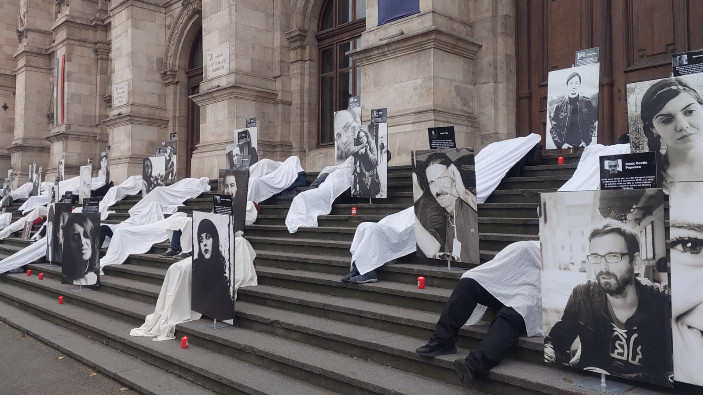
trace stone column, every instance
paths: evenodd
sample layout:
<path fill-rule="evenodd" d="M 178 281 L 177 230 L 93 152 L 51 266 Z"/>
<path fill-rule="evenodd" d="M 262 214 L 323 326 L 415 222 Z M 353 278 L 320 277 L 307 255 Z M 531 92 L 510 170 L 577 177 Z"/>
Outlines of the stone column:
<path fill-rule="evenodd" d="M 474 59 L 482 44 L 473 38 L 473 32 L 470 23 L 470 0 L 420 0 L 420 13 L 378 27 L 378 0 L 367 0 L 367 30 L 362 36 L 362 47 L 350 54 L 362 66 L 361 99 L 364 119 L 369 119 L 371 108 L 388 108 L 389 136 L 389 146 L 393 154 L 393 165 L 409 164 L 411 149 L 428 149 L 427 128 L 432 127 L 454 125 L 458 147 L 476 147 L 480 145 L 481 131 L 474 104 L 475 98 Z"/>
<path fill-rule="evenodd" d="M 56 42 L 53 48 L 54 58 L 59 59 L 65 56 L 64 91 L 64 123 L 52 127 L 50 136 L 46 139 L 52 144 L 49 164 L 46 172 L 48 180 L 53 180 L 57 173 L 57 166 L 62 154 L 66 154 L 65 176 L 70 177 L 79 175 L 79 168 L 87 163 L 90 158 L 95 160 L 100 151 L 104 149 L 107 141 L 106 133 L 100 133 L 99 123 L 105 112 L 103 97 L 105 85 L 106 64 L 108 57 L 106 28 L 97 17 L 99 8 L 97 2 L 86 0 L 71 0 L 70 5 L 63 0 L 56 3 L 57 9 L 57 19 L 52 28 Z"/>
<path fill-rule="evenodd" d="M 258 157 L 282 160 L 290 151 L 290 143 L 281 143 L 277 138 L 276 123 L 277 103 L 286 103 L 286 97 L 279 97 L 278 82 L 275 77 L 277 70 L 274 61 L 274 0 L 231 0 L 227 2 L 216 0 L 202 0 L 204 68 L 204 79 L 200 86 L 200 93 L 191 97 L 200 107 L 201 126 L 200 130 L 201 138 L 192 160 L 192 176 L 216 177 L 219 169 L 225 166 L 225 145 L 234 141 L 234 130 L 245 126 L 246 118 L 256 117 L 258 129 Z M 225 54 L 228 64 L 214 72 L 208 67 L 209 55 L 216 53 Z"/>
<path fill-rule="evenodd" d="M 155 148 L 168 139 L 167 125 L 168 121 L 165 112 L 166 97 L 164 84 L 161 77 L 164 61 L 166 34 L 165 9 L 154 2 L 135 0 L 127 2 L 111 2 L 111 61 L 112 86 L 126 84 L 128 93 L 124 103 L 116 102 L 116 98 L 112 96 L 109 117 L 102 123 L 107 126 L 111 148 L 111 178 L 116 183 L 122 182 L 131 175 L 142 174 L 142 158 L 155 155 Z"/>
<path fill-rule="evenodd" d="M 13 55 L 18 46 L 16 31 L 18 27 L 19 4 L 18 0 L 0 0 L 0 181 L 7 177 L 7 171 L 11 165 L 10 154 L 7 149 L 11 146 L 14 135 L 15 101 L 15 78 L 14 71 L 16 64 Z"/>
<path fill-rule="evenodd" d="M 493 142 L 516 137 L 516 109 L 517 103 L 515 41 L 515 0 L 473 0 L 468 2 L 470 6 L 474 38 L 482 43 L 482 47 L 478 52 L 474 61 L 475 89 L 476 91 L 475 110 L 481 125 L 481 146 L 485 146 Z"/>
<path fill-rule="evenodd" d="M 37 160 L 37 165 L 47 168 L 49 152 L 49 145 L 46 138 L 49 134 L 51 120 L 48 116 L 51 111 L 50 100 L 52 96 L 52 63 L 46 49 L 52 45 L 53 39 L 51 28 L 54 18 L 53 5 L 47 7 L 47 2 L 42 0 L 22 0 L 20 4 L 26 7 L 25 19 L 21 18 L 17 36 L 20 44 L 14 55 L 16 62 L 16 83 L 14 133 L 12 145 L 9 149 L 13 170 L 18 176 L 15 182 L 16 187 L 28 181 L 28 169 L 33 160 Z"/>

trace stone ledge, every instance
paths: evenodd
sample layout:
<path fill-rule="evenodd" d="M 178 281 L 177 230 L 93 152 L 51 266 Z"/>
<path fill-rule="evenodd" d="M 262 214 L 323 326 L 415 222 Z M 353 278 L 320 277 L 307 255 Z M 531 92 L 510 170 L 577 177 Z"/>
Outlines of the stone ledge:
<path fill-rule="evenodd" d="M 404 34 L 394 38 L 355 50 L 347 52 L 359 65 L 364 66 L 428 49 L 437 49 L 469 59 L 475 59 L 476 54 L 482 45 L 474 40 L 465 38 L 445 30 L 435 27 L 429 27 L 407 35 Z"/>
<path fill-rule="evenodd" d="M 100 123 L 110 128 L 113 128 L 130 125 L 142 125 L 160 127 L 166 127 L 169 122 L 168 118 L 154 116 L 150 116 L 127 114 L 119 114 L 104 120 Z"/>
<path fill-rule="evenodd" d="M 394 127 L 415 124 L 419 122 L 431 122 L 433 121 L 448 122 L 455 125 L 467 125 L 473 127 L 480 127 L 479 121 L 476 115 L 468 113 L 465 111 L 449 108 L 440 107 L 428 108 L 416 108 L 411 110 L 395 112 L 389 116 L 389 123 Z"/>
<path fill-rule="evenodd" d="M 275 90 L 270 90 L 254 87 L 237 84 L 225 87 L 218 87 L 208 91 L 190 96 L 188 97 L 201 107 L 230 99 L 241 99 L 259 102 L 275 104 L 277 100 L 278 94 Z"/>

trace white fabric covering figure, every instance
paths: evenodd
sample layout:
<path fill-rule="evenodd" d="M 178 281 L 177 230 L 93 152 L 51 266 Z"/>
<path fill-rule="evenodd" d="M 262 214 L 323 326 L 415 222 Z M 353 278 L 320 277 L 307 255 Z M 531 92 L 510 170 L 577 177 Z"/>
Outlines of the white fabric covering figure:
<path fill-rule="evenodd" d="M 153 341 L 158 341 L 174 339 L 175 328 L 177 324 L 200 319 L 202 315 L 191 310 L 191 298 L 192 258 L 190 257 L 172 265 L 168 270 L 158 298 L 154 313 L 147 316 L 144 324 L 139 328 L 135 328 L 130 332 L 130 336 L 137 336 L 154 337 Z M 235 237 L 235 300 L 237 290 L 242 287 L 258 285 L 255 269 L 252 263 L 257 255 L 247 240 L 242 237 Z"/>

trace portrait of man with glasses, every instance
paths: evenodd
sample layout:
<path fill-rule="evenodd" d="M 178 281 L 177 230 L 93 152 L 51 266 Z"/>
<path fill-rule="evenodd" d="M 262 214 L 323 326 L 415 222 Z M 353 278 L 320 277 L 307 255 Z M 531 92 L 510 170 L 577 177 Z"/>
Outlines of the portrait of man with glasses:
<path fill-rule="evenodd" d="M 545 362 L 561 364 L 589 371 L 638 380 L 665 386 L 673 386 L 673 357 L 671 343 L 670 304 L 666 271 L 663 217 L 663 196 L 661 190 L 620 190 L 549 194 L 553 199 L 543 199 L 541 218 L 540 236 L 543 244 L 548 244 L 543 250 L 543 309 L 545 317 L 545 335 L 544 348 Z M 580 262 L 585 259 L 586 271 L 571 268 L 571 263 L 555 269 L 549 267 L 562 256 Z M 544 236 L 553 232 L 549 227 L 555 222 L 562 223 L 560 235 L 550 242 Z M 664 258 L 663 273 L 657 271 L 662 268 L 660 258 Z M 568 252 L 554 254 L 554 250 Z"/>

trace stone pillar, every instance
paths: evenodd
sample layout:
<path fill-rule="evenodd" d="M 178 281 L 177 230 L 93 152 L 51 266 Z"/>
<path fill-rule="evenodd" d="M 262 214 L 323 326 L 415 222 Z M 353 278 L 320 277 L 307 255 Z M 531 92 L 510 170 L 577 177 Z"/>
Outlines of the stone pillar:
<path fill-rule="evenodd" d="M 98 3 L 86 0 L 71 0 L 70 7 L 66 1 L 57 2 L 57 19 L 52 28 L 56 41 L 53 59 L 60 59 L 65 56 L 64 91 L 64 123 L 53 127 L 47 140 L 52 144 L 50 159 L 46 173 L 48 180 L 53 180 L 57 173 L 57 165 L 63 153 L 66 157 L 65 176 L 70 177 L 79 176 L 79 168 L 87 163 L 90 158 L 95 160 L 100 151 L 104 150 L 107 140 L 106 132 L 100 133 L 99 123 L 105 112 L 103 97 L 105 86 L 104 81 L 108 57 L 106 28 L 96 17 L 98 13 Z"/>
<path fill-rule="evenodd" d="M 393 154 L 393 165 L 409 164 L 411 149 L 428 149 L 427 128 L 451 125 L 455 127 L 458 147 L 476 147 L 480 145 L 481 132 L 474 104 L 475 96 L 474 59 L 482 44 L 474 39 L 470 19 L 469 0 L 420 0 L 420 13 L 378 27 L 378 1 L 367 0 L 367 30 L 362 36 L 362 47 L 350 54 L 362 66 L 361 99 L 364 119 L 369 119 L 371 108 L 388 108 L 389 136 L 389 146 Z"/>
<path fill-rule="evenodd" d="M 28 182 L 28 169 L 33 160 L 37 160 L 37 165 L 47 169 L 49 145 L 45 138 L 49 135 L 51 119 L 47 116 L 52 112 L 50 103 L 52 95 L 52 63 L 45 50 L 52 45 L 53 39 L 51 29 L 54 18 L 54 7 L 43 0 L 21 0 L 20 5 L 26 7 L 26 11 L 20 19 L 20 24 L 17 34 L 19 46 L 13 57 L 17 62 L 15 71 L 16 83 L 14 135 L 12 146 L 7 149 L 10 153 L 13 170 L 18 176 L 15 181 L 15 187 Z"/>
<path fill-rule="evenodd" d="M 18 46 L 16 31 L 18 27 L 19 4 L 18 0 L 0 0 L 0 181 L 7 177 L 7 171 L 11 165 L 10 154 L 7 149 L 11 146 L 14 135 L 15 101 L 15 78 L 14 71 L 16 64 L 13 55 Z"/>
<path fill-rule="evenodd" d="M 517 104 L 515 40 L 515 0 L 473 0 L 468 2 L 470 6 L 474 38 L 482 43 L 482 47 L 478 52 L 474 61 L 475 89 L 476 90 L 475 111 L 481 125 L 481 146 L 485 146 L 495 141 L 502 141 L 516 136 L 516 108 Z"/>
<path fill-rule="evenodd" d="M 200 93 L 191 97 L 200 107 L 201 126 L 200 131 L 201 138 L 193 157 L 191 171 L 193 176 L 217 177 L 218 169 L 225 167 L 225 145 L 234 141 L 234 130 L 245 126 L 246 118 L 256 117 L 258 129 L 258 157 L 282 160 L 290 150 L 290 144 L 283 144 L 277 139 L 276 124 L 277 104 L 285 103 L 285 97 L 279 97 L 277 86 L 279 82 L 275 77 L 278 68 L 274 63 L 274 0 L 232 0 L 225 2 L 218 0 L 202 0 L 204 68 L 203 81 L 200 86 Z M 209 54 L 225 53 L 230 64 L 213 75 L 208 67 Z"/>
<path fill-rule="evenodd" d="M 142 174 L 142 157 L 154 156 L 156 147 L 168 139 L 167 125 L 168 121 L 165 112 L 166 97 L 164 84 L 161 77 L 164 61 L 166 35 L 165 9 L 154 2 L 136 0 L 128 2 L 112 2 L 111 15 L 111 59 L 112 87 L 126 83 L 128 93 L 125 103 L 116 102 L 116 98 L 112 96 L 109 117 L 102 123 L 107 127 L 111 149 L 111 179 L 116 183 L 122 182 L 131 175 Z"/>

